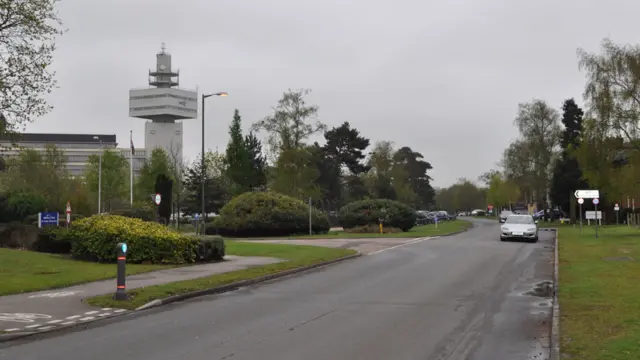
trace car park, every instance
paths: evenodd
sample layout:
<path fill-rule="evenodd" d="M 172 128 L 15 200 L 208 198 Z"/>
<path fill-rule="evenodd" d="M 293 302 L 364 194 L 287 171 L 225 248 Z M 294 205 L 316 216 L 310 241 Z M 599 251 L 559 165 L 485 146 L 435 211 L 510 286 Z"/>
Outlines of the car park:
<path fill-rule="evenodd" d="M 507 217 L 505 222 L 500 227 L 500 241 L 517 240 L 524 240 L 530 242 L 538 242 L 538 230 L 537 221 L 530 215 L 522 215 L 512 214 Z"/>

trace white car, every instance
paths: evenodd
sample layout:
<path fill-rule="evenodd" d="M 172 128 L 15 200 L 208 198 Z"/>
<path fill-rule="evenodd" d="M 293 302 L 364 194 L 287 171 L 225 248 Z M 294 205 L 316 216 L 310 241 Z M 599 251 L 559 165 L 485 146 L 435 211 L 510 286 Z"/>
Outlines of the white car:
<path fill-rule="evenodd" d="M 525 240 L 529 242 L 538 242 L 538 228 L 537 223 L 531 215 L 524 215 L 510 214 L 500 228 L 500 241 L 514 240 L 516 239 Z"/>

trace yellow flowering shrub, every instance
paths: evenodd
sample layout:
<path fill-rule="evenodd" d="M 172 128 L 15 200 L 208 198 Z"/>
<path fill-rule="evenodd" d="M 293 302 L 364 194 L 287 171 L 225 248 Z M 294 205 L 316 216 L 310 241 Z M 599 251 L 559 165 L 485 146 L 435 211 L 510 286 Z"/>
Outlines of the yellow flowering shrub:
<path fill-rule="evenodd" d="M 134 263 L 146 262 L 168 264 L 195 263 L 199 240 L 183 235 L 163 225 L 138 219 L 115 215 L 106 215 L 102 214 L 89 217 L 74 222 L 72 228 L 64 235 L 72 245 L 72 255 L 76 258 L 84 260 L 104 262 L 115 262 L 117 258 L 117 243 L 126 243 L 128 248 L 127 253 L 127 262 Z"/>

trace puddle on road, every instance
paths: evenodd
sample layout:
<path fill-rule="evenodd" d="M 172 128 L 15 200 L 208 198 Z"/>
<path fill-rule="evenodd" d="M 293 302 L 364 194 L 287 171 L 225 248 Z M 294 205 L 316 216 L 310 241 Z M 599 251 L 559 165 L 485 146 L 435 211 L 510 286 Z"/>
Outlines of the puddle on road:
<path fill-rule="evenodd" d="M 553 283 L 550 281 L 544 281 L 535 285 L 533 289 L 529 291 L 524 293 L 524 295 L 528 295 L 533 296 L 546 298 L 554 296 L 553 295 Z"/>

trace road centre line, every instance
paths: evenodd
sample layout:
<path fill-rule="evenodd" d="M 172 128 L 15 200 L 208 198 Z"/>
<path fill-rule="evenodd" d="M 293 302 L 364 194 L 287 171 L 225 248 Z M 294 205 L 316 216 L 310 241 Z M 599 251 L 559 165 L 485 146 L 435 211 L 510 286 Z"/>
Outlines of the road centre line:
<path fill-rule="evenodd" d="M 368 254 L 369 256 L 373 255 L 378 254 L 385 251 L 390 250 L 409 245 L 437 238 L 438 237 L 423 237 L 425 238 L 420 238 L 401 244 L 397 245 L 387 248 L 376 251 L 372 253 Z"/>

